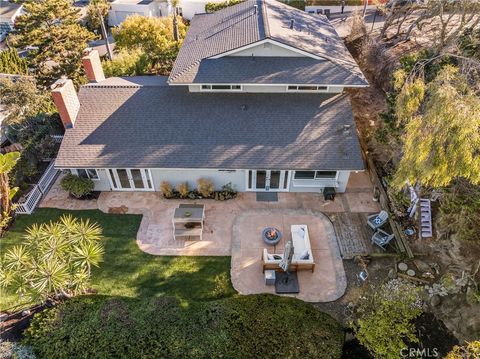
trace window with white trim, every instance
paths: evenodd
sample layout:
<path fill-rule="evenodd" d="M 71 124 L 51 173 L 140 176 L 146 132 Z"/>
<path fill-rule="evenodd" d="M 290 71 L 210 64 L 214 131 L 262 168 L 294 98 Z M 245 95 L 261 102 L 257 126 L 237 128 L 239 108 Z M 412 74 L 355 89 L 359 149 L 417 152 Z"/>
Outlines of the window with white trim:
<path fill-rule="evenodd" d="M 240 91 L 241 89 L 241 85 L 230 85 L 224 84 L 226 85 L 201 85 L 201 90 L 206 91 Z"/>
<path fill-rule="evenodd" d="M 291 86 L 287 86 L 287 90 L 290 91 L 328 91 L 328 86 L 324 86 L 306 85 L 289 85 Z"/>
<path fill-rule="evenodd" d="M 325 179 L 335 179 L 338 172 L 334 171 L 295 171 L 294 179 L 297 180 L 306 180 Z"/>
<path fill-rule="evenodd" d="M 77 174 L 79 177 L 92 179 L 93 180 L 97 180 L 99 179 L 98 174 L 96 169 L 88 168 L 86 169 L 77 169 Z"/>

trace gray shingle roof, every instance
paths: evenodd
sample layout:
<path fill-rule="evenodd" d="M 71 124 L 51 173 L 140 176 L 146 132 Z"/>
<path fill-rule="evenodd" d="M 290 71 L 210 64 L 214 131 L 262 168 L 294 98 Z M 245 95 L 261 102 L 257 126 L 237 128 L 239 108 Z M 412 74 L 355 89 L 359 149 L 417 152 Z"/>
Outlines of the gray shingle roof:
<path fill-rule="evenodd" d="M 345 72 L 346 85 L 351 84 L 349 81 L 355 78 L 355 82 L 364 85 L 368 85 L 362 73 L 340 38 L 325 16 L 307 13 L 284 4 L 273 0 L 247 0 L 239 4 L 223 9 L 211 14 L 195 15 L 169 78 L 169 83 L 176 84 L 191 83 L 197 73 L 202 60 L 253 44 L 262 40 L 269 39 L 301 50 L 313 56 L 319 57 L 328 61 L 325 65 L 331 64 L 336 72 Z M 294 20 L 294 30 L 288 28 L 292 19 Z M 258 5 L 258 11 L 254 11 L 254 5 Z"/>
<path fill-rule="evenodd" d="M 350 103 L 345 95 L 294 94 L 282 93 L 190 93 L 183 87 L 169 87 L 163 77 L 141 78 L 109 79 L 102 83 L 83 86 L 79 93 L 81 107 L 73 129 L 67 129 L 56 162 L 56 166 L 66 168 L 72 167 L 169 168 L 281 169 L 360 170 L 363 166 L 358 139 L 356 135 Z"/>
<path fill-rule="evenodd" d="M 321 61 L 306 57 L 223 57 L 218 59 L 205 59 L 201 60 L 198 70 L 191 83 L 203 84 L 207 83 L 254 84 L 298 84 L 341 85 L 347 83 L 351 85 L 364 85 L 364 82 L 350 72 L 344 71 L 337 65 L 333 64 L 327 60 Z"/>

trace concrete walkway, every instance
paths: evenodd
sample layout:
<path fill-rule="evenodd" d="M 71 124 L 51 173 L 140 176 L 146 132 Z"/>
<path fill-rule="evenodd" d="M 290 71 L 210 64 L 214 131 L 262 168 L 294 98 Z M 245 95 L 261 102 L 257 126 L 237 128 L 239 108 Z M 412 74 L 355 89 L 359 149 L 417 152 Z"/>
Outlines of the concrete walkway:
<path fill-rule="evenodd" d="M 333 226 L 329 219 L 322 213 L 309 210 L 275 209 L 268 210 L 248 210 L 237 216 L 234 222 L 232 240 L 231 275 L 233 287 L 241 294 L 275 293 L 275 286 L 266 286 L 264 280 L 261 256 L 265 247 L 271 253 L 283 253 L 285 243 L 290 237 L 290 226 L 294 224 L 306 224 L 309 230 L 310 242 L 316 267 L 313 273 L 309 270 L 297 272 L 300 289 L 300 293 L 291 295 L 306 302 L 327 302 L 336 300 L 344 294 L 347 284 L 345 273 Z M 274 247 L 265 245 L 260 236 L 261 231 L 269 225 L 279 229 L 283 234 L 282 241 Z"/>

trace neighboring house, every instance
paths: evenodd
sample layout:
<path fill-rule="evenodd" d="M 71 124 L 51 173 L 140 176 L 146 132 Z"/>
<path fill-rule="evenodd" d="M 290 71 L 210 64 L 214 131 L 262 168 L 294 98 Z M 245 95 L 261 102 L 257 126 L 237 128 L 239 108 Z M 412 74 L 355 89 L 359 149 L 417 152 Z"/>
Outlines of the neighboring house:
<path fill-rule="evenodd" d="M 170 76 L 104 78 L 97 51 L 89 51 L 83 60 L 90 83 L 81 87 L 77 95 L 70 80 L 60 79 L 52 92 L 66 130 L 56 162 L 56 167 L 94 180 L 96 191 L 158 191 L 163 180 L 175 185 L 187 181 L 192 187 L 199 178 L 210 178 L 218 189 L 229 182 L 239 191 L 272 191 L 317 192 L 332 186 L 339 192 L 345 191 L 350 172 L 363 170 L 364 166 L 349 99 L 343 89 L 369 86 L 357 65 L 324 15 L 312 15 L 272 0 L 249 0 L 211 14 L 198 15 L 194 17 Z"/>
<path fill-rule="evenodd" d="M 116 0 L 110 3 L 111 6 L 108 17 L 108 24 L 111 26 L 119 26 L 128 16 L 137 15 L 148 17 L 159 17 L 168 15 L 168 5 L 166 1 L 146 0 Z"/>
<path fill-rule="evenodd" d="M 15 19 L 22 14 L 23 6 L 22 4 L 12 3 L 8 1 L 4 1 L 0 0 L 0 41 L 3 41 L 10 31 L 13 30 Z"/>
<path fill-rule="evenodd" d="M 110 26 L 119 26 L 129 15 L 139 15 L 147 17 L 155 17 L 168 16 L 173 13 L 173 8 L 171 0 L 116 0 L 111 3 L 111 8 L 109 11 L 109 15 L 108 22 Z M 177 7 L 178 14 L 187 20 L 191 20 L 195 15 L 205 13 L 205 5 L 210 2 L 217 3 L 223 2 L 226 0 L 179 0 Z"/>

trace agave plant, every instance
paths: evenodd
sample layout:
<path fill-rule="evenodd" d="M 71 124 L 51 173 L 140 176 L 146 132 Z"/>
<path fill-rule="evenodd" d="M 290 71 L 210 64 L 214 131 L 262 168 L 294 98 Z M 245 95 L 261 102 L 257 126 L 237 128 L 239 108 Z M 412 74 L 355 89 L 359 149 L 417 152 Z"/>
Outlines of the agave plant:
<path fill-rule="evenodd" d="M 92 223 L 88 220 L 79 220 L 70 216 L 62 216 L 60 221 L 39 225 L 34 225 L 27 229 L 23 244 L 12 248 L 5 253 L 0 263 L 0 285 L 22 296 L 26 296 L 33 302 L 44 301 L 61 295 L 68 296 L 82 293 L 87 289 L 93 266 L 99 266 L 102 260 L 104 252 L 102 241 L 102 230 L 96 223 Z"/>

